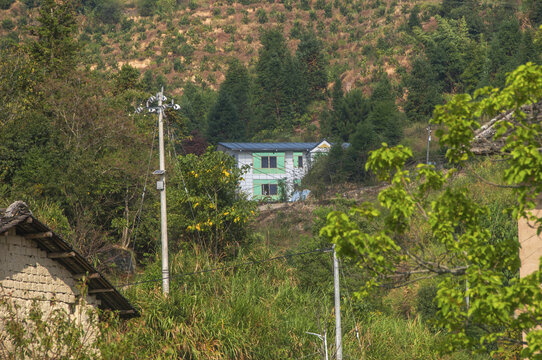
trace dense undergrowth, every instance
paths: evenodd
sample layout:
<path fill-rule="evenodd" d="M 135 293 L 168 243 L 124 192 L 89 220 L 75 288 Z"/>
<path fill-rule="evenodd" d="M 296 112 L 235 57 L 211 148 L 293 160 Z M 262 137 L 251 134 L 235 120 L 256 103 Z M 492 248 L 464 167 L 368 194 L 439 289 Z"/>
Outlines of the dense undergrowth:
<path fill-rule="evenodd" d="M 161 294 L 161 281 L 136 284 L 126 291 L 127 295 L 141 310 L 141 317 L 124 324 L 115 324 L 101 348 L 103 357 L 111 359 L 129 358 L 138 359 L 152 358 L 159 359 L 177 358 L 190 359 L 280 359 L 317 358 L 323 349 L 321 341 L 305 332 L 327 333 L 330 354 L 334 352 L 334 325 L 332 276 L 330 254 L 315 254 L 258 264 L 188 276 L 178 276 L 183 273 L 222 267 L 230 264 L 218 263 L 211 257 L 193 248 L 188 248 L 175 255 L 172 261 L 172 280 L 170 296 L 166 298 Z M 405 302 L 416 302 L 415 298 L 408 299 L 382 293 L 370 301 L 360 301 L 350 297 L 354 289 L 350 281 L 343 279 L 350 288 L 342 287 L 343 352 L 348 359 L 440 359 L 439 346 L 440 333 L 424 322 L 414 307 L 405 313 Z M 234 264 L 277 256 L 259 245 L 233 259 Z M 152 262 L 137 280 L 159 279 L 160 273 L 159 262 Z M 460 352 L 444 358 L 450 359 L 473 359 Z M 312 283 L 303 283 L 307 278 L 312 278 Z"/>
<path fill-rule="evenodd" d="M 330 253 L 315 253 L 248 265 L 232 266 L 271 258 L 281 254 L 289 254 L 330 247 L 324 240 L 314 235 L 331 209 L 347 209 L 353 202 L 338 198 L 328 206 L 316 208 L 312 213 L 315 221 L 307 223 L 305 235 L 295 241 L 290 233 L 279 230 L 294 226 L 307 218 L 308 214 L 293 212 L 277 216 L 261 226 L 255 226 L 252 244 L 227 261 L 220 261 L 197 247 L 186 245 L 171 258 L 172 281 L 170 297 L 164 298 L 161 292 L 159 259 L 150 259 L 143 272 L 129 282 L 135 282 L 126 290 L 126 294 L 141 310 L 142 317 L 125 324 L 118 324 L 103 348 L 103 354 L 111 358 L 145 358 L 151 356 L 155 358 L 181 357 L 187 359 L 265 359 L 318 357 L 322 350 L 321 341 L 305 332 L 327 333 L 331 353 L 334 347 L 333 278 Z M 380 288 L 368 298 L 359 298 L 355 295 L 364 277 L 349 263 L 343 261 L 341 275 L 343 333 L 345 359 L 487 359 L 490 354 L 442 353 L 444 330 L 432 325 L 438 308 L 433 301 L 437 288 L 434 279 L 398 288 Z M 508 190 L 489 191 L 478 176 L 490 174 L 489 179 L 498 178 L 500 164 L 487 161 L 471 163 L 456 180 L 458 186 L 469 186 L 475 189 L 481 203 L 488 204 L 495 210 L 486 222 L 497 238 L 515 236 L 516 223 L 502 211 L 513 201 Z M 411 231 L 413 239 L 423 239 L 424 225 L 421 221 Z M 182 274 L 215 269 L 219 270 L 183 276 Z M 427 242 L 428 249 L 438 250 L 438 245 Z"/>

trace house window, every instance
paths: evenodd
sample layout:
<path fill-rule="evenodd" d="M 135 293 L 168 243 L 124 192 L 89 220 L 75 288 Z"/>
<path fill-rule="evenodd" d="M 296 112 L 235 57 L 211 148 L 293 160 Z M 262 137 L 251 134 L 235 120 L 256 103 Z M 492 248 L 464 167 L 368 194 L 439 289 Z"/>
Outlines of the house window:
<path fill-rule="evenodd" d="M 264 168 L 277 168 L 277 157 L 275 156 L 262 156 L 261 159 L 261 167 Z"/>
<path fill-rule="evenodd" d="M 277 184 L 262 184 L 261 187 L 261 191 L 262 195 L 277 195 L 278 193 L 278 189 Z"/>
<path fill-rule="evenodd" d="M 297 156 L 297 164 L 296 164 L 297 166 L 295 167 L 299 168 L 303 168 L 303 156 Z"/>

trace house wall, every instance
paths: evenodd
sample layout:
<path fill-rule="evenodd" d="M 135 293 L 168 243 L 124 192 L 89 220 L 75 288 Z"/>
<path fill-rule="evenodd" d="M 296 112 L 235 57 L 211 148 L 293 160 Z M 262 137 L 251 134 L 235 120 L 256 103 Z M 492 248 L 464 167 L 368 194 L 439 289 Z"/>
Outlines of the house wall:
<path fill-rule="evenodd" d="M 70 315 L 74 321 L 82 322 L 86 329 L 88 324 L 87 309 L 97 307 L 101 302 L 94 296 L 86 296 L 86 305 L 80 305 L 76 298 L 80 295 L 76 281 L 68 270 L 56 261 L 48 258 L 46 252 L 38 248 L 37 243 L 20 236 L 12 235 L 0 235 L 0 298 L 9 301 L 18 306 L 17 315 L 23 320 L 28 313 L 34 300 L 37 301 L 46 318 L 53 309 L 60 308 Z M 5 335 L 2 328 L 3 324 L 2 318 L 8 314 L 5 307 L 0 306 L 0 343 Z"/>
<path fill-rule="evenodd" d="M 534 223 L 529 221 L 525 218 L 520 218 L 518 221 L 518 239 L 520 243 L 520 259 L 521 263 L 520 272 L 520 277 L 524 277 L 538 270 L 541 256 L 542 258 L 542 235 L 537 235 L 537 227 Z M 539 198 L 537 208 L 530 213 L 538 218 L 542 217 L 542 205 L 541 200 Z"/>
<path fill-rule="evenodd" d="M 255 153 L 251 152 L 222 150 L 235 157 L 239 168 L 245 165 L 249 166 L 249 171 L 243 175 L 243 179 L 240 184 L 241 190 L 248 195 L 249 198 L 254 199 L 264 197 L 254 190 L 256 186 L 261 186 L 262 183 L 277 184 L 280 179 L 286 180 L 286 184 L 289 192 L 292 191 L 295 181 L 300 179 L 307 173 L 309 166 L 309 162 L 308 153 L 287 151 L 285 152 L 267 152 Z M 260 160 L 261 156 L 272 156 L 283 157 L 284 160 L 277 159 L 277 169 L 262 169 Z M 303 156 L 303 168 L 296 167 L 297 163 L 296 157 L 294 157 L 299 155 Z M 269 197 L 278 199 L 279 195 Z"/>

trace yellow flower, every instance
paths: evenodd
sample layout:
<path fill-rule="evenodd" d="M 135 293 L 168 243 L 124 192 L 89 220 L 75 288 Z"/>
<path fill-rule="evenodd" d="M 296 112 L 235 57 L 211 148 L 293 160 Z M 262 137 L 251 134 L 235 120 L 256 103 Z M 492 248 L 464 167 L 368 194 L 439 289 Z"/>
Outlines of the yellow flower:
<path fill-rule="evenodd" d="M 225 176 L 229 177 L 230 175 L 230 173 L 228 171 L 224 170 L 222 171 Z"/>
<path fill-rule="evenodd" d="M 193 208 L 196 208 L 199 204 L 199 202 L 196 202 L 193 206 Z"/>
<path fill-rule="evenodd" d="M 223 215 L 225 216 L 229 214 L 229 212 L 225 212 Z"/>
<path fill-rule="evenodd" d="M 199 222 L 197 225 L 196 223 L 196 228 L 199 232 L 201 230 Z"/>

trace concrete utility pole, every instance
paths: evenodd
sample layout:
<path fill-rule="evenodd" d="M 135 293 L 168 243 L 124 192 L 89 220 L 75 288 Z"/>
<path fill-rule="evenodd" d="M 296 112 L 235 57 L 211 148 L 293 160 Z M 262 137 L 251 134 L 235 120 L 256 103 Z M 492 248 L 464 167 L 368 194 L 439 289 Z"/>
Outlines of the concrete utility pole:
<path fill-rule="evenodd" d="M 426 130 L 428 131 L 427 152 L 426 159 L 426 164 L 430 165 L 429 164 L 429 153 L 430 149 L 431 135 L 431 128 L 429 124 Z"/>
<path fill-rule="evenodd" d="M 335 249 L 335 245 L 333 245 L 333 258 L 334 280 L 335 309 L 336 331 L 336 360 L 342 360 L 342 336 L 341 325 L 340 302 L 339 265 L 338 260 Z"/>
<path fill-rule="evenodd" d="M 168 99 L 163 94 L 163 87 L 161 87 L 161 91 L 156 96 L 153 96 L 147 100 L 145 108 L 151 113 L 158 112 L 159 142 L 159 170 L 154 171 L 153 174 L 159 176 L 159 180 L 157 182 L 157 188 L 160 192 L 161 227 L 162 267 L 163 292 L 166 296 L 169 292 L 169 272 L 168 249 L 167 220 L 166 191 L 165 151 L 164 142 L 164 124 L 163 126 L 164 109 L 169 107 L 179 111 L 180 107 L 172 101 L 169 105 L 162 102 Z M 144 109 L 143 104 L 136 109 L 136 113 L 141 113 Z M 156 107 L 151 105 L 157 100 L 158 104 Z"/>
<path fill-rule="evenodd" d="M 164 134 L 162 100 L 163 102 L 163 87 L 158 95 L 159 137 L 159 173 L 161 184 L 160 194 L 161 214 L 161 230 L 162 264 L 163 292 L 166 296 L 169 292 L 169 272 L 168 249 L 167 218 L 166 194 L 165 163 Z"/>

